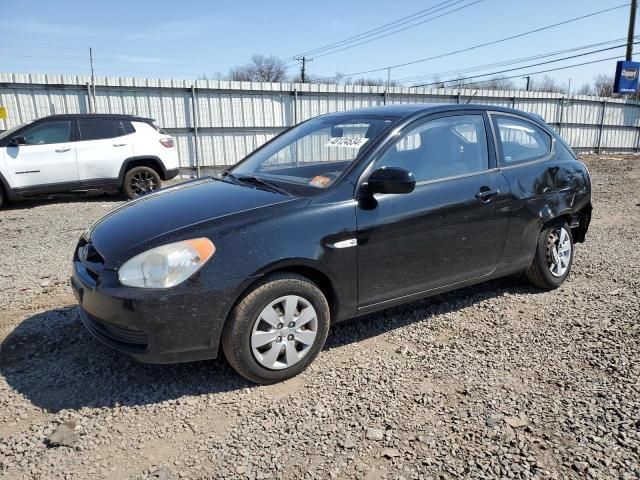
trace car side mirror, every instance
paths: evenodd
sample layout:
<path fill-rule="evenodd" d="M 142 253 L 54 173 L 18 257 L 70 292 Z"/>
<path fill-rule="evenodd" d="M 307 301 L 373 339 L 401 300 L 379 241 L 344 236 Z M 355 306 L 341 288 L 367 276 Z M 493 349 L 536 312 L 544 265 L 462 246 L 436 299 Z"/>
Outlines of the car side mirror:
<path fill-rule="evenodd" d="M 415 188 L 415 179 L 413 173 L 402 168 L 396 167 L 381 167 L 370 174 L 366 184 L 368 192 L 372 194 L 377 193 L 400 194 L 404 194 L 412 192 Z"/>
<path fill-rule="evenodd" d="M 10 139 L 9 144 L 11 146 L 27 145 L 26 144 L 27 142 L 25 137 L 23 136 L 15 136 Z"/>

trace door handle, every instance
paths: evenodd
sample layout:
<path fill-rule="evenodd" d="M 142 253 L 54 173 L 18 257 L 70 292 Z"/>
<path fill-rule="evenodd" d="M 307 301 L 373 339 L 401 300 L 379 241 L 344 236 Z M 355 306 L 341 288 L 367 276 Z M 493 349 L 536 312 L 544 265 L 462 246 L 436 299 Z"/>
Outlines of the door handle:
<path fill-rule="evenodd" d="M 128 145 L 125 143 L 119 143 L 121 144 L 113 144 L 114 147 L 120 147 Z"/>
<path fill-rule="evenodd" d="M 477 192 L 474 196 L 482 201 L 487 201 L 491 199 L 492 197 L 496 196 L 500 193 L 498 189 L 492 189 L 488 187 L 482 187 L 479 192 Z"/>
<path fill-rule="evenodd" d="M 62 153 L 70 151 L 71 148 L 69 147 L 62 147 L 54 150 L 56 151 L 54 152 Z"/>

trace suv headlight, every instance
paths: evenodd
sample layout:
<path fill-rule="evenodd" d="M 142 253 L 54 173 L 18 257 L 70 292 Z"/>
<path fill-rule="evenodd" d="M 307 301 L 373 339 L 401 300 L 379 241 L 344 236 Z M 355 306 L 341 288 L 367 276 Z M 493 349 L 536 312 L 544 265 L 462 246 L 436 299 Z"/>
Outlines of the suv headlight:
<path fill-rule="evenodd" d="M 126 262 L 118 269 L 118 278 L 123 285 L 144 288 L 169 288 L 180 284 L 200 269 L 215 253 L 215 246 L 208 238 L 198 238 L 169 244 L 154 248 L 137 255 Z"/>

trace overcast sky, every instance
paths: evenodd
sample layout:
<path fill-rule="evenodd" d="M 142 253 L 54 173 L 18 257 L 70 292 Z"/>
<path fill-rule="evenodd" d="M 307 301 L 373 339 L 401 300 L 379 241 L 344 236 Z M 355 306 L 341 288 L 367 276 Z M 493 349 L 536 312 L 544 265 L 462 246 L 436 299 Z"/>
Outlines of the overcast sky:
<path fill-rule="evenodd" d="M 223 1 L 185 0 L 179 2 L 119 0 L 100 2 L 68 0 L 0 0 L 3 36 L 0 45 L 0 72 L 88 74 L 88 46 L 94 47 L 97 75 L 119 76 L 195 78 L 203 74 L 226 73 L 231 66 L 246 62 L 253 53 L 272 54 L 284 59 L 361 33 L 442 3 L 443 0 L 402 0 L 394 2 L 370 0 Z M 364 71 L 450 52 L 623 4 L 623 0 L 481 0 L 462 0 L 453 4 L 448 10 L 472 5 L 393 35 L 333 54 L 317 58 L 307 66 L 309 73 L 320 76 Z M 628 6 L 604 14 L 511 41 L 392 70 L 392 79 L 452 71 L 621 39 L 627 35 Z M 570 78 L 576 87 L 599 73 L 613 74 L 616 61 L 610 61 L 551 73 L 563 83 Z M 584 57 L 508 73 L 513 75 L 624 54 L 624 47 Z M 581 53 L 618 44 L 612 43 L 575 52 Z M 366 75 L 385 78 L 386 71 Z M 294 73 L 297 63 L 290 62 L 290 73 Z M 549 60 L 545 59 L 523 63 L 518 66 Z M 493 68 L 478 73 L 492 72 L 502 68 Z"/>

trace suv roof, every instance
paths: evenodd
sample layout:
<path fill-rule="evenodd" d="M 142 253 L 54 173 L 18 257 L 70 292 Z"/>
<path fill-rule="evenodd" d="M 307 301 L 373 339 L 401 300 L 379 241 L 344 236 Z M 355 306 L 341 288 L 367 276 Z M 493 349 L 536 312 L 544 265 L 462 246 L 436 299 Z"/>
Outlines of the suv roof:
<path fill-rule="evenodd" d="M 61 120 L 84 119 L 99 119 L 122 120 L 137 121 L 149 123 L 154 122 L 154 119 L 145 117 L 123 114 L 103 114 L 97 113 L 95 114 L 59 114 L 43 117 L 36 120 L 36 121 L 49 120 Z"/>

